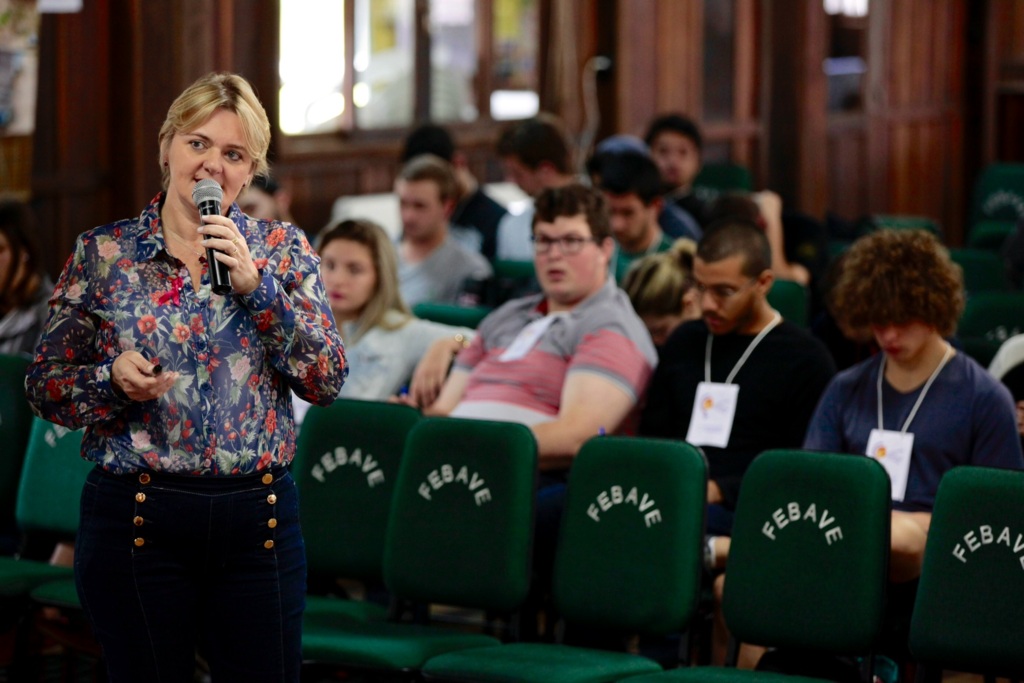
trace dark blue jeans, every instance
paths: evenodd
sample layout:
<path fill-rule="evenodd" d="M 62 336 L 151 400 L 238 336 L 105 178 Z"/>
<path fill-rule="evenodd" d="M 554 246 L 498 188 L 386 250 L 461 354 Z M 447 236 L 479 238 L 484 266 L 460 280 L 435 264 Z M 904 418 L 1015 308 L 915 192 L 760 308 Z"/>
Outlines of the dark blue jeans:
<path fill-rule="evenodd" d="M 111 683 L 186 683 L 192 681 L 197 651 L 207 660 L 214 683 L 298 681 L 301 663 L 301 622 L 304 605 L 306 568 L 295 484 L 284 468 L 238 477 L 195 477 L 148 472 L 117 476 L 97 469 L 90 473 L 82 493 L 80 530 L 76 541 L 75 572 L 79 595 L 106 658 Z"/>

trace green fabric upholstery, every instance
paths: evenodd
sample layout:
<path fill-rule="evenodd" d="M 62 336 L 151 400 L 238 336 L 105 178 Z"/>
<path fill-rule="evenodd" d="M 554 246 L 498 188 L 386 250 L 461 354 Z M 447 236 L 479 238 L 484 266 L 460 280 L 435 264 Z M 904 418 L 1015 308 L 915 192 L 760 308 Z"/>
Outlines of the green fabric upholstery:
<path fill-rule="evenodd" d="M 623 437 L 596 437 L 583 444 L 571 470 L 552 587 L 556 610 L 572 629 L 574 624 L 631 634 L 638 633 L 661 634 L 684 631 L 695 611 L 699 594 L 707 476 L 706 460 L 698 450 L 685 442 Z M 513 644 L 496 647 L 461 651 L 433 658 L 424 666 L 424 676 L 458 681 L 548 683 L 613 681 L 636 674 L 662 670 L 657 662 L 635 655 L 550 644 Z"/>
<path fill-rule="evenodd" d="M 797 282 L 776 279 L 768 293 L 767 298 L 769 304 L 782 315 L 784 319 L 802 327 L 808 327 L 809 292 L 806 287 Z"/>
<path fill-rule="evenodd" d="M 972 224 L 985 220 L 1017 221 L 1024 218 L 1024 164 L 994 163 L 985 167 L 977 178 L 972 196 L 971 219 Z"/>
<path fill-rule="evenodd" d="M 303 619 L 304 627 L 308 628 L 325 626 L 329 627 L 333 623 L 340 619 L 353 619 L 365 621 L 384 621 L 388 615 L 388 608 L 380 604 L 364 600 L 356 600 L 324 595 L 307 595 Z"/>
<path fill-rule="evenodd" d="M 759 454 L 745 473 L 737 505 L 723 601 L 723 612 L 731 633 L 741 641 L 768 646 L 787 646 L 840 654 L 862 654 L 868 652 L 882 624 L 888 568 L 890 501 L 890 482 L 881 464 L 866 457 L 813 452 L 775 450 Z"/>
<path fill-rule="evenodd" d="M 34 588 L 30 594 L 31 599 L 40 604 L 68 609 L 82 609 L 74 578 L 70 577 L 59 580 L 49 581 Z M 72 570 L 67 567 L 67 574 L 71 574 Z"/>
<path fill-rule="evenodd" d="M 971 226 L 967 236 L 967 246 L 971 248 L 985 249 L 998 251 L 1015 228 L 1015 223 L 1011 221 L 1003 221 L 983 220 Z"/>
<path fill-rule="evenodd" d="M 461 682 L 526 683 L 601 683 L 616 681 L 641 674 L 661 671 L 661 666 L 647 658 L 625 653 L 594 650 L 561 645 L 533 643 L 515 643 L 502 646 L 459 651 L 441 655 L 430 660 L 424 669 L 426 680 L 436 679 Z"/>
<path fill-rule="evenodd" d="M 81 432 L 68 430 L 35 417 L 32 421 L 29 439 L 19 483 L 16 505 L 16 517 L 19 527 L 26 532 L 51 532 L 69 536 L 74 534 L 78 527 L 80 494 L 87 474 L 94 466 L 80 455 Z M 48 563 L 0 556 L 0 596 L 25 596 L 36 586 L 47 581 L 69 578 L 72 574 L 71 568 L 50 566 Z"/>
<path fill-rule="evenodd" d="M 940 230 L 938 224 L 932 219 L 928 217 L 898 214 L 873 214 L 871 217 L 871 223 L 877 229 L 904 230 L 924 230 L 936 235 L 940 235 Z"/>
<path fill-rule="evenodd" d="M 385 536 L 393 491 L 407 435 L 420 418 L 419 411 L 409 406 L 383 402 L 338 399 L 329 407 L 312 406 L 308 411 L 298 437 L 291 472 L 299 491 L 300 512 L 310 574 L 380 581 Z"/>
<path fill-rule="evenodd" d="M 527 593 L 530 575 L 529 565 L 536 470 L 536 443 L 531 431 L 521 424 L 448 418 L 423 419 L 410 433 L 404 456 L 409 462 L 402 465 L 393 502 L 384 559 L 384 579 L 391 593 L 412 600 L 508 612 L 517 609 Z"/>
<path fill-rule="evenodd" d="M 910 650 L 915 659 L 948 669 L 1016 679 L 1024 678 L 1024 621 L 1021 617 L 1024 603 L 1024 472 L 965 466 L 953 469 L 943 477 L 937 493 L 910 630 Z"/>
<path fill-rule="evenodd" d="M 24 379 L 29 360 L 22 356 L 0 354 L 0 443 L 4 444 L 4 449 L 0 458 L 0 530 L 12 526 L 14 521 L 14 505 L 22 465 L 32 422 L 32 413 L 25 396 Z"/>
<path fill-rule="evenodd" d="M 532 260 L 523 261 L 503 260 L 497 260 L 494 264 L 495 275 L 500 278 L 523 279 L 533 278 L 535 275 L 535 266 Z"/>
<path fill-rule="evenodd" d="M 413 307 L 412 312 L 416 317 L 449 325 L 474 328 L 491 312 L 492 308 L 488 306 L 463 306 L 431 302 L 422 302 Z"/>
<path fill-rule="evenodd" d="M 514 611 L 526 597 L 530 575 L 530 554 L 537 460 L 536 443 L 531 431 L 521 424 L 449 418 L 424 418 L 409 431 L 395 485 L 384 550 L 383 573 L 386 585 L 395 598 L 427 604 L 433 603 L 504 612 Z M 491 636 L 464 632 L 452 627 L 391 622 L 370 622 L 312 617 L 304 625 L 303 654 L 306 660 L 346 667 L 370 667 L 399 671 L 419 668 L 432 656 L 457 649 L 495 645 L 501 642 Z"/>
<path fill-rule="evenodd" d="M 951 259 L 962 268 L 965 288 L 968 295 L 984 291 L 1000 291 L 1009 289 L 1004 272 L 1004 266 L 1002 258 L 997 252 L 985 249 L 963 248 L 954 248 L 949 250 Z"/>
<path fill-rule="evenodd" d="M 957 335 L 962 342 L 965 351 L 986 368 L 1001 344 L 1009 337 L 1024 331 L 1024 292 L 1017 291 L 995 292 L 976 292 L 968 297 L 958 324 Z"/>
<path fill-rule="evenodd" d="M 729 162 L 710 162 L 704 164 L 701 168 L 693 182 L 694 188 L 706 188 L 712 190 L 716 193 L 731 191 L 749 192 L 753 190 L 753 181 L 751 172 L 744 166 Z"/>

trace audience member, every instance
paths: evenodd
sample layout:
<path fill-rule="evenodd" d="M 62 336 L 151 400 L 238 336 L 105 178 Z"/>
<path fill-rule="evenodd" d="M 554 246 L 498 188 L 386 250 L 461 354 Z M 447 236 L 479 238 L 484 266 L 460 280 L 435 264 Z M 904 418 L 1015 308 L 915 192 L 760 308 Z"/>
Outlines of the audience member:
<path fill-rule="evenodd" d="M 475 333 L 470 329 L 445 325 L 416 318 L 410 312 L 399 292 L 396 257 L 394 247 L 383 228 L 369 221 L 346 220 L 321 232 L 317 241 L 322 277 L 330 306 L 343 340 L 351 370 L 339 396 L 367 400 L 385 400 L 397 394 L 408 382 L 426 350 L 435 341 L 445 339 L 458 348 L 468 345 Z M 430 381 L 439 386 L 447 375 L 448 363 L 433 365 Z M 420 371 L 429 374 L 426 367 Z"/>
<path fill-rule="evenodd" d="M 513 124 L 505 130 L 498 142 L 497 151 L 501 159 L 507 180 L 515 183 L 526 194 L 535 199 L 542 190 L 563 187 L 573 182 L 571 147 L 562 123 L 557 117 L 549 114 L 542 114 L 537 117 Z M 496 252 L 499 260 L 528 261 L 535 258 L 531 242 L 534 209 L 531 203 L 520 213 L 506 215 L 499 224 Z"/>
<path fill-rule="evenodd" d="M 778 194 L 767 190 L 751 194 L 730 192 L 717 196 L 706 208 L 706 216 L 711 223 L 727 218 L 737 218 L 755 223 L 765 232 L 771 249 L 771 265 L 775 278 L 794 281 L 805 286 L 810 286 L 810 272 L 804 265 L 788 260 L 782 217 L 782 201 Z"/>
<path fill-rule="evenodd" d="M 477 304 L 482 283 L 492 276 L 491 266 L 483 256 L 462 246 L 450 235 L 449 220 L 457 198 L 456 179 L 449 163 L 433 155 L 420 155 L 407 163 L 400 172 L 395 184 L 400 206 L 402 233 L 398 246 L 398 274 L 402 298 L 411 306 L 424 302 Z"/>
<path fill-rule="evenodd" d="M 662 347 L 659 365 L 652 380 L 639 431 L 646 435 L 687 440 L 704 448 L 709 464 L 709 534 L 729 535 L 733 512 L 742 476 L 755 456 L 766 449 L 801 446 L 808 421 L 823 390 L 835 371 L 827 350 L 805 330 L 783 319 L 769 305 L 765 296 L 773 283 L 770 248 L 764 232 L 751 222 L 730 219 L 710 227 L 699 244 L 692 268 L 704 320 L 682 323 Z M 726 555 L 728 542 L 714 541 L 717 557 Z"/>
<path fill-rule="evenodd" d="M 682 238 L 675 241 L 669 251 L 648 255 L 635 262 L 627 272 L 621 286 L 627 294 L 635 310 L 647 328 L 655 345 L 660 349 L 674 330 L 684 322 L 701 318 L 700 296 L 693 282 L 693 260 L 697 244 L 691 240 Z"/>
<path fill-rule="evenodd" d="M 648 156 L 633 151 L 607 156 L 601 164 L 598 186 L 603 192 L 609 208 L 611 229 L 616 243 L 613 271 L 616 281 L 621 282 L 631 264 L 643 256 L 668 250 L 673 242 L 660 228 L 658 220 L 662 204 L 658 169 Z"/>
<path fill-rule="evenodd" d="M 707 219 L 705 203 L 694 192 L 693 183 L 701 169 L 703 145 L 702 136 L 698 126 L 693 120 L 680 114 L 670 113 L 658 116 L 650 122 L 644 138 L 651 151 L 651 155 L 660 171 L 667 199 L 691 215 L 701 226 L 706 227 L 711 222 Z"/>
<path fill-rule="evenodd" d="M 485 256 L 492 263 L 496 256 L 498 223 L 508 213 L 504 207 L 486 194 L 470 170 L 465 155 L 456 149 L 452 137 L 446 129 L 435 124 L 426 123 L 415 128 L 406 138 L 400 159 L 403 164 L 422 154 L 432 154 L 452 164 L 458 188 L 458 199 L 450 219 L 450 230 L 457 239 Z"/>
<path fill-rule="evenodd" d="M 47 301 L 53 289 L 53 285 L 42 268 L 39 251 L 33 239 L 34 221 L 30 207 L 22 202 L 13 200 L 0 201 L 0 353 L 12 355 L 33 355 L 48 314 Z"/>
<path fill-rule="evenodd" d="M 242 212 L 254 218 L 272 221 L 294 222 L 290 214 L 291 192 L 280 186 L 272 177 L 268 176 L 256 176 L 252 182 L 243 190 L 237 202 Z"/>
<path fill-rule="evenodd" d="M 857 241 L 848 253 L 835 290 L 836 311 L 853 328 L 870 327 L 882 352 L 838 374 L 822 397 L 807 432 L 804 448 L 860 454 L 878 459 L 890 474 L 893 495 L 891 578 L 897 582 L 915 579 L 919 574 L 935 496 L 941 476 L 955 465 L 975 464 L 1018 469 L 1024 467 L 1014 405 L 1007 389 L 964 353 L 959 353 L 944 339 L 953 333 L 964 303 L 962 274 L 937 239 L 927 232 L 881 230 Z"/>
<path fill-rule="evenodd" d="M 592 185 L 600 186 L 605 165 L 614 161 L 621 155 L 639 154 L 650 158 L 650 151 L 645 143 L 639 138 L 628 135 L 614 135 L 600 142 L 596 147 L 595 152 L 587 162 L 586 169 Z M 686 211 L 671 202 L 661 201 L 657 218 L 658 224 L 664 233 L 672 238 L 687 237 L 697 241 L 702 236 L 702 229 L 697 221 Z M 663 190 L 659 171 L 658 182 L 658 191 Z"/>

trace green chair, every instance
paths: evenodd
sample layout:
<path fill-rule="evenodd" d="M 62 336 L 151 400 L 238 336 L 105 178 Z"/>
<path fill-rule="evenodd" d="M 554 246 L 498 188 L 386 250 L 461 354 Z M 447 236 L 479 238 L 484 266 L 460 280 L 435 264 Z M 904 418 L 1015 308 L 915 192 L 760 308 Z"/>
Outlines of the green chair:
<path fill-rule="evenodd" d="M 753 188 L 753 178 L 749 169 L 739 164 L 728 162 L 710 162 L 703 165 L 693 182 L 694 187 L 710 190 L 717 194 L 728 191 L 752 192 Z"/>
<path fill-rule="evenodd" d="M 567 633 L 580 626 L 621 635 L 678 633 L 686 629 L 696 610 L 700 587 L 707 467 L 701 451 L 683 442 L 623 437 L 595 437 L 583 445 L 572 466 L 552 588 L 556 611 L 564 620 Z M 545 643 L 514 643 L 493 647 L 459 651 L 432 658 L 423 669 L 424 678 L 453 681 L 543 683 L 569 683 L 615 681 L 628 676 L 661 670 L 660 663 L 634 654 Z"/>
<path fill-rule="evenodd" d="M 808 327 L 809 292 L 806 287 L 794 281 L 776 279 L 768 293 L 767 298 L 769 304 L 782 315 L 784 319 L 802 327 Z"/>
<path fill-rule="evenodd" d="M 723 613 L 734 640 L 770 647 L 791 648 L 835 655 L 869 655 L 883 623 L 889 557 L 890 483 L 884 468 L 875 460 L 860 456 L 775 449 L 758 455 L 745 473 L 737 505 L 722 604 Z M 784 681 L 805 680 L 779 674 L 718 667 L 696 667 L 629 679 L 633 683 L 658 683 L 672 681 Z M 736 647 L 731 647 L 730 663 L 734 662 Z"/>
<path fill-rule="evenodd" d="M 921 216 L 898 214 L 873 214 L 871 217 L 871 222 L 876 229 L 907 230 L 924 230 L 938 236 L 941 236 L 941 231 L 937 222 L 932 218 Z"/>
<path fill-rule="evenodd" d="M 522 261 L 504 260 L 497 260 L 494 264 L 494 270 L 496 278 L 525 279 L 530 279 L 535 277 L 535 263 L 531 260 Z"/>
<path fill-rule="evenodd" d="M 994 163 L 985 167 L 976 180 L 972 195 L 971 225 L 987 220 L 994 220 L 1014 222 L 1024 218 L 1024 164 Z"/>
<path fill-rule="evenodd" d="M 384 550 L 383 573 L 386 586 L 399 605 L 415 607 L 411 612 L 423 614 L 430 605 L 444 605 L 504 614 L 513 613 L 525 599 L 529 587 L 531 546 L 537 460 L 535 438 L 526 426 L 514 423 L 450 418 L 424 418 L 409 433 L 395 485 Z M 375 673 L 412 675 L 432 656 L 459 649 L 499 644 L 496 636 L 433 623 L 410 623 L 396 620 L 381 622 L 349 620 L 313 624 L 303 632 L 303 658 L 308 662 L 346 670 L 370 670 Z"/>
<path fill-rule="evenodd" d="M 16 493 L 33 417 L 30 407 L 25 397 L 24 383 L 26 370 L 30 361 L 26 357 L 15 355 L 0 355 L 0 442 L 6 446 L 0 460 L 0 555 L 13 553 L 14 538 L 5 539 L 8 533 L 15 533 L 15 509 Z M 6 539 L 12 546 L 4 548 Z"/>
<path fill-rule="evenodd" d="M 1024 331 L 1024 292 L 1017 291 L 999 292 L 989 292 L 981 291 L 968 296 L 963 312 L 958 323 L 957 335 L 962 344 L 964 351 L 984 367 L 988 366 L 1001 344 L 1010 337 Z"/>
<path fill-rule="evenodd" d="M 412 308 L 413 314 L 419 318 L 454 326 L 474 328 L 491 312 L 492 308 L 487 306 L 463 306 L 431 302 L 421 302 Z"/>
<path fill-rule="evenodd" d="M 982 220 L 970 226 L 967 237 L 967 246 L 971 248 L 997 251 L 1001 249 L 1007 238 L 1014 232 L 1016 225 L 1014 221 Z"/>
<path fill-rule="evenodd" d="M 984 291 L 1003 291 L 1009 289 L 1004 270 L 1003 260 L 997 252 L 985 249 L 965 248 L 953 248 L 949 250 L 951 259 L 960 266 L 963 272 L 964 286 L 968 295 Z"/>
<path fill-rule="evenodd" d="M 1024 472 L 969 466 L 961 466 L 950 471 L 942 478 L 936 497 L 910 629 L 909 644 L 911 655 L 926 667 L 982 674 L 993 679 L 997 676 L 1018 680 L 1024 678 L 1024 622 L 1021 618 L 1021 607 L 1024 603 L 1024 541 L 1021 536 L 1024 517 Z"/>
<path fill-rule="evenodd" d="M 79 519 L 79 500 L 84 481 L 94 464 L 81 458 L 81 432 L 68 430 L 36 417 L 33 421 L 18 489 L 16 505 L 16 517 L 19 528 L 23 533 L 45 532 L 73 536 L 77 530 Z M 71 578 L 72 568 L 52 566 L 44 562 L 14 557 L 0 557 L 0 599 L 25 597 L 36 586 L 47 581 Z"/>
<path fill-rule="evenodd" d="M 369 586 L 381 584 L 384 543 L 392 495 L 407 434 L 420 419 L 420 413 L 410 406 L 383 402 L 338 399 L 329 407 L 310 407 L 298 436 L 291 472 L 299 492 L 300 511 L 309 575 L 326 580 L 342 578 L 360 581 Z M 327 596 L 308 595 L 304 618 L 307 624 L 341 618 L 384 619 L 388 615 L 386 606 L 371 601 L 339 599 Z"/>

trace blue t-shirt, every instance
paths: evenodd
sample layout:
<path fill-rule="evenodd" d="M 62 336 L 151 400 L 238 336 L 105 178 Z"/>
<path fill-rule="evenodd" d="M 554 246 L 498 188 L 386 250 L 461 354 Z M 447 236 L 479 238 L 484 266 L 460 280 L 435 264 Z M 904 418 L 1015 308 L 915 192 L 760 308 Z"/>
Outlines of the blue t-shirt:
<path fill-rule="evenodd" d="M 944 473 L 958 465 L 977 465 L 1024 470 L 1024 459 L 1017 430 L 1015 407 L 1007 389 L 972 359 L 963 353 L 957 353 L 937 376 L 907 431 L 915 434 L 906 492 L 902 502 L 894 502 L 894 509 L 913 511 L 931 511 L 939 483 Z M 878 427 L 877 380 L 882 357 L 880 353 L 836 375 L 822 397 L 808 428 L 804 443 L 805 449 L 864 455 L 871 430 Z M 883 417 L 885 430 L 901 431 L 923 387 L 902 394 L 883 380 Z"/>

